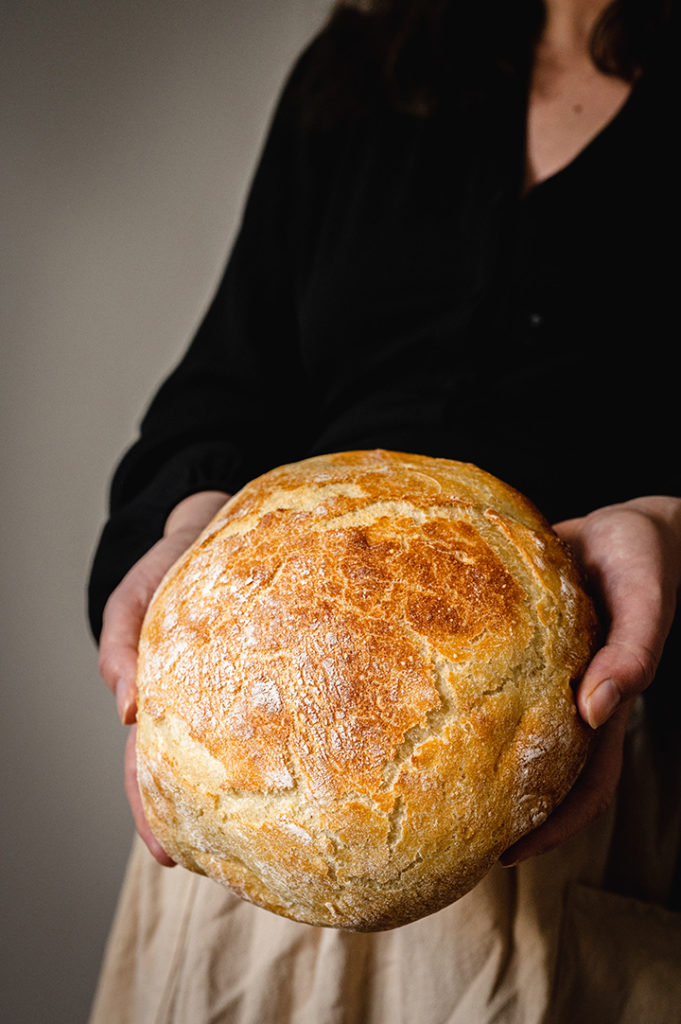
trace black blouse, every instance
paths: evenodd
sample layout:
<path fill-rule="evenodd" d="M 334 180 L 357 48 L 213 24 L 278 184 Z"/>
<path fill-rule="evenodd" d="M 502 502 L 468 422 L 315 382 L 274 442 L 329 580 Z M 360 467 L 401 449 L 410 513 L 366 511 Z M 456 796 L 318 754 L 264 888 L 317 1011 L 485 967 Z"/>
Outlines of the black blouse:
<path fill-rule="evenodd" d="M 507 88 L 472 112 L 448 104 L 431 118 L 398 113 L 375 101 L 363 115 L 330 128 L 311 127 L 301 115 L 297 88 L 309 51 L 296 64 L 280 98 L 223 279 L 191 347 L 156 395 L 142 423 L 139 439 L 123 458 L 112 481 L 110 515 L 96 552 L 90 582 L 90 622 L 97 638 L 106 597 L 136 560 L 160 537 L 168 512 L 186 495 L 208 488 L 233 492 L 253 477 L 281 463 L 324 452 L 379 447 L 473 461 L 526 493 L 552 521 L 642 494 L 681 494 L 678 453 L 678 370 L 672 353 L 678 345 L 675 246 L 678 235 L 678 163 L 672 98 L 662 73 L 644 75 L 612 123 L 566 168 L 522 196 L 526 94 Z"/>

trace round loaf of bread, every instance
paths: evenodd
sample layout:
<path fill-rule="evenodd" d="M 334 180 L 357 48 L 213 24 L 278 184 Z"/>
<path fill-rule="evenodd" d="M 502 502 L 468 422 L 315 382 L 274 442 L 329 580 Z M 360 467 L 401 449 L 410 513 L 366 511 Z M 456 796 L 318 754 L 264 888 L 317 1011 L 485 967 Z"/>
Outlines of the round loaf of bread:
<path fill-rule="evenodd" d="M 572 687 L 580 678 L 594 649 L 598 624 L 570 554 L 531 501 L 473 464 L 378 450 L 332 454 L 280 467 L 252 481 L 228 502 L 162 581 L 148 609 L 139 647 L 138 778 L 145 812 L 153 832 L 175 861 L 222 883 L 258 906 L 308 924 L 363 930 L 391 929 L 441 909 L 471 889 L 510 844 L 540 823 L 570 789 L 584 764 L 591 732 L 577 716 Z"/>

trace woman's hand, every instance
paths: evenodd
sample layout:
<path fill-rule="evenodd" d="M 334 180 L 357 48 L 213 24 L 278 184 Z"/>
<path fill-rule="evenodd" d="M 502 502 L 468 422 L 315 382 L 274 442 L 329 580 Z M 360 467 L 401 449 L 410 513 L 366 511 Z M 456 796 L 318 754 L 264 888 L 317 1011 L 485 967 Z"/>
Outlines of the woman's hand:
<path fill-rule="evenodd" d="M 124 725 L 133 725 L 126 747 L 125 764 L 125 788 L 138 832 L 158 862 L 169 867 L 173 864 L 151 832 L 143 813 L 136 775 L 135 743 L 137 650 L 143 619 L 153 594 L 166 572 L 189 546 L 230 496 L 222 491 L 205 491 L 189 496 L 176 506 L 166 521 L 164 536 L 133 566 L 110 596 L 104 610 L 99 647 L 99 669 L 102 677 L 115 696 L 119 715 Z"/>
<path fill-rule="evenodd" d="M 606 628 L 605 644 L 594 655 L 580 684 L 576 697 L 580 715 L 596 732 L 593 749 L 582 774 L 569 795 L 543 825 L 520 840 L 502 855 L 501 862 L 507 866 L 554 848 L 602 814 L 612 802 L 620 776 L 625 732 L 635 698 L 651 684 L 675 613 L 681 582 L 681 498 L 651 496 L 601 508 L 584 517 L 556 524 L 556 532 L 569 543 L 585 569 Z"/>

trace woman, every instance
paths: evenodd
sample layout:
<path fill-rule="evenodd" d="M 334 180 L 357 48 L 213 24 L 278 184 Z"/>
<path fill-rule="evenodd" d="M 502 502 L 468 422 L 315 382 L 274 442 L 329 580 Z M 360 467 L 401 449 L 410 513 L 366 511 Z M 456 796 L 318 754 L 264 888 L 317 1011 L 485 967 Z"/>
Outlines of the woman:
<path fill-rule="evenodd" d="M 457 904 L 407 928 L 371 936 L 308 929 L 243 904 L 205 880 L 174 871 L 143 819 L 134 773 L 134 725 L 128 743 L 126 786 L 138 829 L 155 861 L 140 846 L 133 856 L 93 1021 L 408 1021 L 673 1020 L 681 1011 L 677 949 L 679 936 L 679 775 L 668 708 L 674 672 L 681 664 L 673 621 L 681 576 L 681 482 L 671 443 L 677 433 L 676 386 L 669 364 L 675 295 L 665 245 L 674 213 L 678 161 L 670 137 L 672 4 L 595 0 L 473 4 L 438 0 L 341 4 L 295 66 L 276 112 L 225 276 L 192 347 L 157 395 L 112 487 L 111 514 L 97 552 L 91 580 L 91 623 L 100 641 L 101 670 L 126 725 L 134 723 L 136 645 L 142 616 L 157 582 L 231 492 L 272 466 L 326 451 L 381 447 L 473 461 L 531 496 L 581 558 L 601 603 L 608 632 L 577 693 L 579 711 L 596 733 L 595 751 L 577 787 L 546 823 L 504 855 L 503 864 Z"/>

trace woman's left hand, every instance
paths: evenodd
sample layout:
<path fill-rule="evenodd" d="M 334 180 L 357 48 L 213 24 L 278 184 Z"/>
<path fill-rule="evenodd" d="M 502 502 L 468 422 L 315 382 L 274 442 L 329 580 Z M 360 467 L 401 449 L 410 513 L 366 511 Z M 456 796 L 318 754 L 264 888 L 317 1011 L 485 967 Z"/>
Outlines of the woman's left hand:
<path fill-rule="evenodd" d="M 522 838 L 503 854 L 500 862 L 509 866 L 536 854 L 545 853 L 562 843 L 602 814 L 613 800 L 621 770 L 624 738 L 634 699 L 652 683 L 673 620 L 681 584 L 681 497 L 649 496 L 598 509 L 588 515 L 556 524 L 555 531 L 571 546 L 582 565 L 601 610 L 606 630 L 605 644 L 596 652 L 579 686 L 576 697 L 578 709 L 583 719 L 597 732 L 586 767 L 570 793 L 542 826 Z"/>

